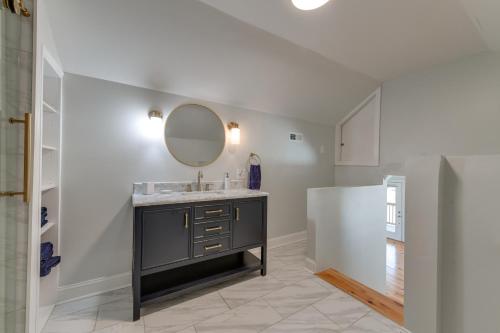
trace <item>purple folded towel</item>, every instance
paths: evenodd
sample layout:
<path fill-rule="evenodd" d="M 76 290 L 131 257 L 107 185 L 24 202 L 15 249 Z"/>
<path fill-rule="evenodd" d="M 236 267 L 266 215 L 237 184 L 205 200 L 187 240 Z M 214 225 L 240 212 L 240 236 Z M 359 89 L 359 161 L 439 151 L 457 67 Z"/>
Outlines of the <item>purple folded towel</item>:
<path fill-rule="evenodd" d="M 260 190 L 261 186 L 261 169 L 260 165 L 250 165 L 249 179 L 249 183 L 248 188 L 254 190 Z"/>

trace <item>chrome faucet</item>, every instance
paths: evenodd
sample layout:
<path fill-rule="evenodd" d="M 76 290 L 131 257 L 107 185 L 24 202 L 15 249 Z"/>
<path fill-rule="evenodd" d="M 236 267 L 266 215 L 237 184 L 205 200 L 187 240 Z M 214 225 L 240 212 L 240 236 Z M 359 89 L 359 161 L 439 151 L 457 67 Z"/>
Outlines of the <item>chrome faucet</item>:
<path fill-rule="evenodd" d="M 197 180 L 197 190 L 201 192 L 203 190 L 202 188 L 201 179 L 203 178 L 203 174 L 202 170 L 200 170 L 198 171 Z"/>

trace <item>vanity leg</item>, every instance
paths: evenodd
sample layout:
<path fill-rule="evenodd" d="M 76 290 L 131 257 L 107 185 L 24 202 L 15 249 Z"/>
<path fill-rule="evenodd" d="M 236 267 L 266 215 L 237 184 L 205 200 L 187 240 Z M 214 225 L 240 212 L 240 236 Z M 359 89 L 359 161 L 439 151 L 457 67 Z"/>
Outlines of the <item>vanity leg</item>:
<path fill-rule="evenodd" d="M 141 213 L 142 215 L 141 209 L 135 209 L 134 218 L 133 246 L 132 278 L 132 285 L 133 307 L 133 321 L 136 321 L 140 319 L 141 293 L 141 269 L 140 271 L 141 264 L 140 259 L 141 247 L 140 249 L 141 243 L 142 234 L 140 219 Z"/>
<path fill-rule="evenodd" d="M 135 297 L 134 296 L 133 307 L 133 321 L 138 321 L 140 318 L 140 302 L 135 299 Z"/>
<path fill-rule="evenodd" d="M 266 276 L 267 272 L 267 248 L 266 246 L 262 246 L 261 249 L 261 263 L 262 267 L 261 272 L 261 276 Z"/>
<path fill-rule="evenodd" d="M 133 321 L 136 321 L 140 319 L 140 307 L 141 303 L 140 290 L 140 272 L 134 267 L 133 273 L 132 276 L 132 285 L 133 307 Z"/>

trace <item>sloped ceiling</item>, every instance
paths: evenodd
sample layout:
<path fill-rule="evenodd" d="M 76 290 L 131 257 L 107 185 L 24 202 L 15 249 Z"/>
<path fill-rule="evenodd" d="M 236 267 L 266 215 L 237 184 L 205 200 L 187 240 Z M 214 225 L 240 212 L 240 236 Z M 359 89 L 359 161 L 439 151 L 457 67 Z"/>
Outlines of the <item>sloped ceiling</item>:
<path fill-rule="evenodd" d="M 251 25 L 256 26 L 323 55 L 327 58 L 381 81 L 397 77 L 406 73 L 486 50 L 486 46 L 475 26 L 468 16 L 460 0 L 331 0 L 323 7 L 314 11 L 301 11 L 295 8 L 289 0 L 200 0 Z M 498 0 L 463 0 L 471 3 L 480 2 L 500 3 Z M 493 16 L 499 21 L 500 14 L 498 10 Z M 476 4 L 477 7 L 486 7 Z"/>
<path fill-rule="evenodd" d="M 59 54 L 65 71 L 108 80 L 256 110 L 295 117 L 318 123 L 333 124 L 377 87 L 379 82 L 367 76 L 346 68 L 314 52 L 240 21 L 198 1 L 192 0 L 48 0 L 49 15 Z"/>
<path fill-rule="evenodd" d="M 500 1 L 496 0 L 462 0 L 465 8 L 471 19 L 475 24 L 481 35 L 491 50 L 500 51 Z"/>
<path fill-rule="evenodd" d="M 241 107 L 300 118 L 314 122 L 333 125 L 384 81 L 414 71 L 484 51 L 498 45 L 498 15 L 490 12 L 499 9 L 494 0 L 333 0 L 319 10 L 306 12 L 295 9 L 289 0 L 47 0 L 51 23 L 64 71 Z M 483 24 L 481 31 L 478 16 Z"/>

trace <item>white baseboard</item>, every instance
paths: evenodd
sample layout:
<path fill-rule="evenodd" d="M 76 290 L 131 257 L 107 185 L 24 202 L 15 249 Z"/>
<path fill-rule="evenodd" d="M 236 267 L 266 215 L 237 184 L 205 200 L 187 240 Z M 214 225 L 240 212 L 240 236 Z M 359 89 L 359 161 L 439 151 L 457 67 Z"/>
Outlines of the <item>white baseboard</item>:
<path fill-rule="evenodd" d="M 102 277 L 77 283 L 58 287 L 58 295 L 57 302 L 58 304 L 100 294 L 110 291 L 130 286 L 131 284 L 131 272 L 124 273 L 106 277 Z"/>
<path fill-rule="evenodd" d="M 37 322 L 38 328 L 38 332 L 41 332 L 48 320 L 54 308 L 54 305 L 50 305 L 46 306 L 43 306 L 39 308 L 38 313 L 38 324 Z"/>
<path fill-rule="evenodd" d="M 313 260 L 307 257 L 306 258 L 305 263 L 306 269 L 312 272 L 312 273 L 316 273 L 316 262 Z"/>
<path fill-rule="evenodd" d="M 268 249 L 270 249 L 282 246 L 301 241 L 307 240 L 307 231 L 305 230 L 303 231 L 286 235 L 278 237 L 270 238 L 268 240 Z"/>
<path fill-rule="evenodd" d="M 76 300 L 83 298 L 100 294 L 110 291 L 130 286 L 131 284 L 131 272 L 124 273 L 108 277 L 102 277 L 77 283 L 59 287 L 57 301 L 58 304 Z M 268 240 L 268 249 L 274 248 L 305 240 L 307 239 L 307 231 L 303 231 L 269 239 Z"/>

